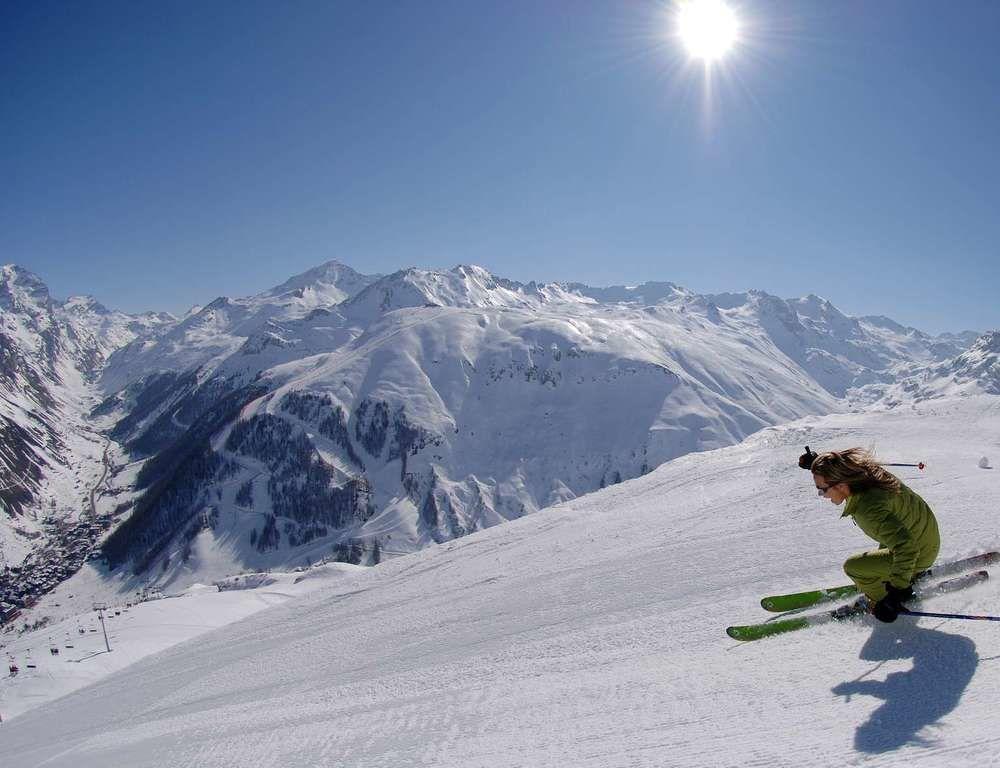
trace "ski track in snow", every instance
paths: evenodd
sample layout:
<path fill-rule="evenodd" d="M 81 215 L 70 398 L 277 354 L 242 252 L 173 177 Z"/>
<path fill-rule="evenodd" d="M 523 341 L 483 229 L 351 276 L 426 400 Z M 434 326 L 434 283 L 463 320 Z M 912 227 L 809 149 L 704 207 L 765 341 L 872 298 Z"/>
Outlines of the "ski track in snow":
<path fill-rule="evenodd" d="M 210 633 L 155 654 L 68 696 L 37 707 L 0 726 L 0 763 L 6 768 L 37 766 L 221 767 L 576 766 L 988 766 L 1000 765 L 1000 629 L 993 623 L 904 619 L 885 627 L 868 618 L 742 645 L 724 635 L 724 626 L 768 618 L 756 602 L 767 592 L 842 583 L 841 561 L 871 544 L 832 504 L 815 496 L 809 476 L 794 465 L 804 443 L 820 450 L 875 443 L 883 461 L 926 460 L 925 473 L 900 470 L 904 481 L 926 497 L 942 522 L 944 559 L 999 547 L 1000 474 L 976 467 L 979 456 L 1000 447 L 1000 415 L 992 398 L 969 398 L 886 413 L 842 414 L 765 430 L 735 447 L 682 457 L 640 478 L 512 522 L 332 581 Z M 988 585 L 929 601 L 929 610 L 998 613 L 1000 571 Z"/>

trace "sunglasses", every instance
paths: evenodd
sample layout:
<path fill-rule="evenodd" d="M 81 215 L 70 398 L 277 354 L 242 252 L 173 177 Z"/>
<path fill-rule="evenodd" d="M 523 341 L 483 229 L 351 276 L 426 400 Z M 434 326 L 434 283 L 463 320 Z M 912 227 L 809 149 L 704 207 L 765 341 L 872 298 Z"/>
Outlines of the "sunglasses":
<path fill-rule="evenodd" d="M 835 484 L 824 487 L 816 486 L 817 490 L 818 496 L 823 497 L 827 494 L 829 490 L 833 488 L 837 484 Z"/>

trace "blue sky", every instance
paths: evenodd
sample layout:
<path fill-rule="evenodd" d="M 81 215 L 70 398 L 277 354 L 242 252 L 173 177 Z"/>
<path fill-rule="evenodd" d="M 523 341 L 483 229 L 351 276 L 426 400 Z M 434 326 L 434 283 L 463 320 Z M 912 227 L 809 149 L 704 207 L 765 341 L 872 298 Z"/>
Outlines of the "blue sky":
<path fill-rule="evenodd" d="M 0 20 L 0 263 L 16 262 L 40 274 L 57 297 L 86 292 L 121 310 L 183 309 L 214 297 L 253 294 L 326 260 L 338 259 L 365 273 L 476 263 L 511 279 L 579 281 L 601 286 L 667 279 L 704 293 L 760 288 L 788 298 L 817 292 L 850 314 L 882 314 L 931 332 L 999 328 L 1000 154 L 1000 2 L 782 0 L 734 3 L 744 24 L 741 46 L 707 79 L 672 39 L 668 3 L 576 0 L 341 2 L 31 2 L 4 2 Z"/>

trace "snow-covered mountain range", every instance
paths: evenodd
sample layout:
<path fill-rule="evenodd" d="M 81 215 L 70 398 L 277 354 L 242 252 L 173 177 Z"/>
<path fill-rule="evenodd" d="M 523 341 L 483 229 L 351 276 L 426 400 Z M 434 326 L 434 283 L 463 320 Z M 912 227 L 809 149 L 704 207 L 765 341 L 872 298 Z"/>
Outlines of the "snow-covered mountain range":
<path fill-rule="evenodd" d="M 669 282 L 610 288 L 513 282 L 472 265 L 441 271 L 406 269 L 387 276 L 365 276 L 332 261 L 251 298 L 219 298 L 178 320 L 154 316 L 95 322 L 108 317 L 82 301 L 52 302 L 40 282 L 15 267 L 5 268 L 4 282 L 18 329 L 49 306 L 48 328 L 86 317 L 68 327 L 94 341 L 66 348 L 77 421 L 85 421 L 87 397 L 102 399 L 87 419 L 92 443 L 109 437 L 115 471 L 99 491 L 95 511 L 113 516 L 114 529 L 102 547 L 109 562 L 166 582 L 189 583 L 207 568 L 189 542 L 208 529 L 216 548 L 211 567 L 224 572 L 334 556 L 365 564 L 466 534 L 639 475 L 683 454 L 737 443 L 759 429 L 805 416 L 850 409 L 854 403 L 893 402 L 917 376 L 925 396 L 960 379 L 968 391 L 990 391 L 995 344 L 972 333 L 931 336 L 880 317 L 849 318 L 819 296 L 783 300 L 760 291 L 701 296 Z M 50 407 L 42 400 L 8 420 L 22 427 Z M 37 493 L 13 512 L 45 507 Z M 51 390 L 56 374 L 37 375 Z M 29 388 L 27 373 L 12 387 Z M 36 355 L 21 354 L 37 368 Z"/>
<path fill-rule="evenodd" d="M 963 353 L 940 363 L 920 368 L 905 375 L 900 375 L 891 383 L 866 388 L 864 394 L 868 400 L 890 407 L 906 402 L 917 401 L 949 396 L 964 396 L 984 393 L 1000 395 L 1000 331 L 992 331 L 981 336 Z"/>

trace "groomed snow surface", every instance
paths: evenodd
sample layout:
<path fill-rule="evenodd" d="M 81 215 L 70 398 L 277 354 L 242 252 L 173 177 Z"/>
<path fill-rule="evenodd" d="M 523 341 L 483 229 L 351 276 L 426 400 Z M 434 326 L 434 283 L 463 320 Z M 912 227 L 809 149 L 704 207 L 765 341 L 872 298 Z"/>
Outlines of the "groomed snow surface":
<path fill-rule="evenodd" d="M 725 625 L 765 619 L 757 600 L 766 593 L 842 583 L 841 561 L 870 543 L 830 502 L 817 498 L 810 477 L 794 463 L 806 442 L 816 450 L 874 445 L 884 461 L 927 462 L 927 470 L 901 469 L 899 475 L 937 510 L 943 533 L 943 559 L 1000 547 L 1000 474 L 978 466 L 980 456 L 1000 454 L 1000 399 L 986 397 L 928 403 L 884 413 L 840 414 L 762 431 L 738 446 L 680 458 L 636 480 L 368 570 L 316 573 L 314 588 L 208 633 L 148 656 L 69 695 L 25 711 L 0 726 L 0 766 L 39 766 L 167 768 L 227 766 L 287 768 L 405 766 L 829 766 L 866 765 L 987 766 L 1000 764 L 1000 627 L 997 623 L 902 619 L 889 627 L 864 619 L 741 645 L 724 635 Z M 929 601 L 929 610 L 1000 613 L 1000 571 L 989 584 Z M 232 597 L 202 590 L 168 602 L 191 605 L 192 615 Z M 24 680 L 2 682 L 5 698 Z M 101 653 L 76 665 L 97 664 Z"/>

